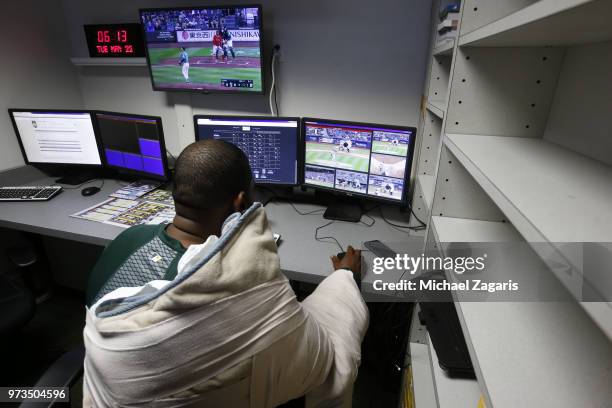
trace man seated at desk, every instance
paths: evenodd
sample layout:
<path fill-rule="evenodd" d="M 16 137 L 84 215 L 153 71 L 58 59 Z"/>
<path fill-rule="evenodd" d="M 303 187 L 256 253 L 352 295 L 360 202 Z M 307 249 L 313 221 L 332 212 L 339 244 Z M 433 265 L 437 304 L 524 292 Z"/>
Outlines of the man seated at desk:
<path fill-rule="evenodd" d="M 173 194 L 177 214 L 172 224 L 165 226 L 141 226 L 128 229 L 107 247 L 93 271 L 88 291 L 88 305 L 84 338 L 86 349 L 84 384 L 84 406 L 143 406 L 272 407 L 306 395 L 306 406 L 350 406 L 352 388 L 360 361 L 361 344 L 368 322 L 368 312 L 352 275 L 360 272 L 361 254 L 350 247 L 342 260 L 332 257 L 334 270 L 307 299 L 299 303 L 281 271 L 277 250 L 263 207 L 251 202 L 252 178 L 247 158 L 239 148 L 222 141 L 208 140 L 193 143 L 183 151 L 176 162 Z"/>

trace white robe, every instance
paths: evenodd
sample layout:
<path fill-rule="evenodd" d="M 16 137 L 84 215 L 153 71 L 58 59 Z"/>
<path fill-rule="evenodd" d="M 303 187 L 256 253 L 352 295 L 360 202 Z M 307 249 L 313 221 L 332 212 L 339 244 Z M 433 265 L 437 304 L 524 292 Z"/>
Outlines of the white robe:
<path fill-rule="evenodd" d="M 263 208 L 256 204 L 240 216 L 236 215 L 227 220 L 221 237 L 210 240 L 199 250 L 187 252 L 173 282 L 155 282 L 142 288 L 120 289 L 106 296 L 88 311 L 84 335 L 86 350 L 84 385 L 84 406 L 174 407 L 179 406 L 208 407 L 273 407 L 306 394 L 307 407 L 350 406 L 352 387 L 360 361 L 360 347 L 368 322 L 368 312 L 350 272 L 341 270 L 331 273 L 305 301 L 299 303 L 281 271 L 276 248 Z"/>

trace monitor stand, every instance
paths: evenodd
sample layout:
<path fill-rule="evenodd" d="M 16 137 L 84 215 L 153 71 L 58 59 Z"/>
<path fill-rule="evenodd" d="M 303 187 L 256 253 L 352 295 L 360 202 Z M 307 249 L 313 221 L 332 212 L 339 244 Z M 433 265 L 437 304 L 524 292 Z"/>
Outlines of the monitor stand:
<path fill-rule="evenodd" d="M 362 209 L 360 205 L 355 203 L 349 203 L 351 202 L 337 200 L 330 203 L 327 208 L 323 215 L 325 219 L 333 220 L 337 220 L 349 222 L 359 222 L 361 218 L 362 214 Z"/>
<path fill-rule="evenodd" d="M 74 185 L 78 185 L 83 184 L 88 181 L 95 179 L 97 177 L 93 174 L 88 172 L 77 172 L 73 173 L 67 174 L 60 178 L 54 181 L 59 184 Z"/>

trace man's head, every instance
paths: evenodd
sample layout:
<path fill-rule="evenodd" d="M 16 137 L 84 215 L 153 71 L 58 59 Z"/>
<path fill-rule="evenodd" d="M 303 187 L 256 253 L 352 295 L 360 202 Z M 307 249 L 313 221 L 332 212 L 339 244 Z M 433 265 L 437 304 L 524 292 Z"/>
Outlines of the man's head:
<path fill-rule="evenodd" d="M 176 160 L 175 167 L 173 195 L 175 202 L 177 215 L 199 223 L 211 224 L 220 227 L 225 218 L 234 212 L 243 211 L 251 205 L 252 175 L 248 160 L 245 154 L 236 146 L 220 140 L 204 140 L 193 143 L 185 148 Z"/>
<path fill-rule="evenodd" d="M 182 51 L 186 51 L 186 49 L 183 45 L 183 47 L 181 47 Z"/>

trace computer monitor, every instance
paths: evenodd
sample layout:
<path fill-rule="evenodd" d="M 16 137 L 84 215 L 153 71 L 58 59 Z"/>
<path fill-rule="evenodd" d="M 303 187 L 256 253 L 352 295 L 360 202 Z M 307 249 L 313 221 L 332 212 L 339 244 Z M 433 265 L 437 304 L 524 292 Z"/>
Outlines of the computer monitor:
<path fill-rule="evenodd" d="M 100 166 L 102 164 L 91 114 L 85 111 L 33 110 L 9 109 L 9 114 L 13 123 L 17 138 L 26 164 L 48 164 Z"/>
<path fill-rule="evenodd" d="M 298 185 L 298 174 L 299 118 L 227 116 L 204 116 L 196 115 L 194 119 L 197 140 L 216 139 L 227 141 L 239 147 L 248 156 L 255 183 L 261 184 Z"/>
<path fill-rule="evenodd" d="M 414 148 L 416 129 L 412 127 L 370 124 L 322 119 L 304 118 L 302 122 L 305 146 L 304 151 L 304 184 L 311 187 L 330 190 L 343 195 L 357 196 L 392 203 L 401 204 L 405 202 Z M 334 219 L 347 219 L 340 212 L 349 211 L 345 205 L 342 209 L 330 208 L 327 217 Z M 353 215 L 352 220 L 357 217 L 356 208 L 352 208 Z M 339 212 L 335 218 L 333 212 Z"/>
<path fill-rule="evenodd" d="M 164 181 L 169 179 L 165 146 L 163 134 L 162 122 L 160 117 L 108 112 L 96 112 L 95 114 L 98 130 L 101 150 L 103 154 L 104 162 L 107 167 L 123 174 Z"/>
<path fill-rule="evenodd" d="M 60 172 L 66 176 L 55 181 L 66 184 L 80 184 L 94 177 L 92 173 L 93 169 L 101 168 L 102 163 L 91 113 L 87 111 L 65 110 L 9 109 L 9 113 L 25 163 L 43 168 L 52 172 Z"/>

